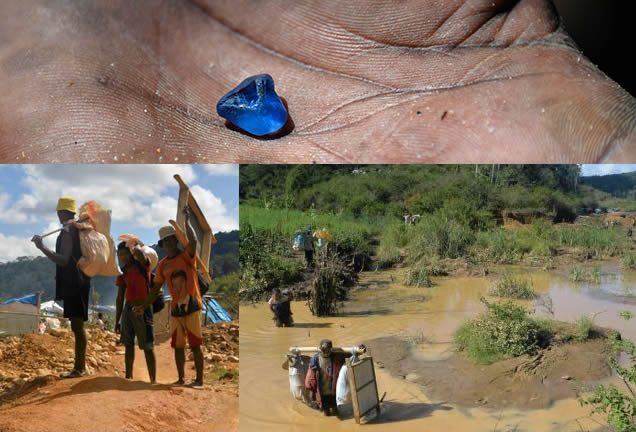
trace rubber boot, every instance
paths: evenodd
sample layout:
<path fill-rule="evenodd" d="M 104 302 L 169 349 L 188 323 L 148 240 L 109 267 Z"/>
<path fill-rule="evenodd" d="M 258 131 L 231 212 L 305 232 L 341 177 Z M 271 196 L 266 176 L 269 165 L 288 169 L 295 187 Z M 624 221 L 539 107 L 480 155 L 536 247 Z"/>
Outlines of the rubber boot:
<path fill-rule="evenodd" d="M 194 357 L 196 372 L 196 383 L 201 386 L 203 385 L 203 378 L 204 360 L 203 353 L 200 346 L 193 349 Z"/>
<path fill-rule="evenodd" d="M 133 367 L 135 355 L 135 349 L 134 345 L 125 345 L 125 364 L 126 376 L 125 374 L 126 379 L 133 379 Z"/>
<path fill-rule="evenodd" d="M 150 349 L 151 350 L 144 350 L 144 352 L 150 380 L 151 384 L 157 383 L 156 382 L 156 359 L 155 355 L 154 350 Z"/>
<path fill-rule="evenodd" d="M 75 353 L 74 370 L 81 373 L 84 373 L 86 369 L 85 364 L 87 341 L 86 334 L 84 328 L 84 323 L 83 318 L 71 318 L 71 328 L 74 334 L 75 340 Z"/>
<path fill-rule="evenodd" d="M 176 384 L 184 385 L 185 381 L 185 348 L 175 348 L 175 361 L 178 373 L 179 378 Z"/>

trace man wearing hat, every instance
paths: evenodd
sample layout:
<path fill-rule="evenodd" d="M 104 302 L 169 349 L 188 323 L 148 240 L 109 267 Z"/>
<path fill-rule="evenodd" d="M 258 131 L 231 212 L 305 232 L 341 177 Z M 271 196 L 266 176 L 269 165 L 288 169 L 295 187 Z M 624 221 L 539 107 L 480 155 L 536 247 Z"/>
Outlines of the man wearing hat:
<path fill-rule="evenodd" d="M 161 260 L 157 266 L 152 290 L 143 305 L 134 308 L 135 313 L 142 313 L 145 308 L 153 302 L 165 282 L 168 286 L 172 297 L 170 322 L 171 334 L 171 345 L 175 351 L 175 360 L 179 378 L 175 384 L 181 385 L 185 384 L 185 352 L 186 340 L 193 352 L 196 370 L 196 380 L 187 385 L 193 388 L 203 388 L 203 375 L 204 361 L 201 349 L 202 339 L 201 319 L 202 301 L 198 283 L 198 276 L 196 266 L 196 257 L 197 237 L 190 223 L 190 210 L 186 207 L 185 212 L 186 216 L 185 221 L 187 244 L 182 245 L 184 250 L 180 250 L 175 230 L 172 226 L 164 226 L 159 231 L 159 244 L 167 253 L 167 257 Z"/>
<path fill-rule="evenodd" d="M 63 227 L 57 238 L 55 252 L 47 248 L 43 243 L 41 236 L 35 235 L 32 239 L 36 246 L 52 261 L 56 264 L 56 291 L 55 300 L 63 300 L 64 312 L 64 317 L 70 320 L 75 339 L 75 360 L 73 369 L 62 376 L 66 378 L 80 377 L 86 375 L 85 359 L 87 340 L 84 328 L 84 322 L 88 320 L 88 300 L 90 288 L 90 279 L 81 272 L 77 266 L 78 261 L 82 255 L 80 247 L 79 231 L 73 223 L 77 212 L 75 200 L 70 197 L 60 197 L 56 209 L 59 220 Z"/>

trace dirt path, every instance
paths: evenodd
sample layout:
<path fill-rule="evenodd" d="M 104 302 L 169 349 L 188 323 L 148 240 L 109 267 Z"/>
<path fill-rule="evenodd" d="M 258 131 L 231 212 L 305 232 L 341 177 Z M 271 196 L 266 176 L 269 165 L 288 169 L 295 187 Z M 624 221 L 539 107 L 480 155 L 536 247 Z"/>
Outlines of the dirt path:
<path fill-rule="evenodd" d="M 0 408 L 0 432 L 53 431 L 170 431 L 238 431 L 238 386 L 236 381 L 209 383 L 203 391 L 169 385 L 177 379 L 172 350 L 168 340 L 156 345 L 158 385 L 149 385 L 143 352 L 136 350 L 134 381 L 124 380 L 123 355 L 118 355 L 113 362 L 115 369 L 113 373 L 99 372 L 94 375 L 72 380 L 55 380 L 15 401 Z M 193 362 L 189 360 L 186 364 L 186 378 L 189 382 L 194 376 Z"/>

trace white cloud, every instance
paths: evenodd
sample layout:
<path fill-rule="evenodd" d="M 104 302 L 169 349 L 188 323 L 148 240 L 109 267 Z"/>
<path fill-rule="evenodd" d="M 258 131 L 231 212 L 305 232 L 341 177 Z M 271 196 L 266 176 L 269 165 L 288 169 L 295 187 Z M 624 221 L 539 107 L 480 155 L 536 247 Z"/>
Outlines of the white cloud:
<path fill-rule="evenodd" d="M 636 164 L 584 164 L 582 167 L 582 175 L 585 176 L 603 175 L 616 174 L 628 172 L 632 172 L 636 171 Z"/>
<path fill-rule="evenodd" d="M 3 220 L 9 223 L 34 223 L 54 216 L 57 199 L 61 196 L 72 196 L 76 201 L 78 206 L 89 200 L 95 200 L 104 206 L 113 210 L 111 218 L 115 221 L 131 221 L 133 225 L 148 228 L 156 228 L 166 223 L 169 218 L 175 218 L 173 213 L 166 219 L 168 205 L 174 203 L 172 213 L 176 210 L 176 200 L 162 194 L 169 186 L 176 189 L 177 184 L 172 175 L 178 173 L 186 183 L 194 181 L 197 176 L 190 165 L 25 165 L 26 176 L 23 181 L 29 192 L 23 195 L 12 208 L 3 208 L 5 214 L 11 214 L 13 218 Z M 0 195 L 0 208 L 5 202 Z"/>
<path fill-rule="evenodd" d="M 206 219 L 214 232 L 223 231 L 229 231 L 238 229 L 238 221 L 234 219 L 227 214 L 227 210 L 222 201 L 209 190 L 198 185 L 194 185 L 190 189 Z"/>
<path fill-rule="evenodd" d="M 196 184 L 197 176 L 191 165 L 24 165 L 24 176 L 16 181 L 24 192 L 16 197 L 8 192 L 12 184 L 4 184 L 4 190 L 0 190 L 0 224 L 12 225 L 11 230 L 0 234 L 0 261 L 9 261 L 21 256 L 42 256 L 41 252 L 30 242 L 31 235 L 49 232 L 60 227 L 55 210 L 57 199 L 65 195 L 74 197 L 78 205 L 92 199 L 112 210 L 112 218 L 118 230 L 152 232 L 176 218 L 178 184 L 172 177 L 177 172 L 186 183 L 192 185 L 191 189 L 214 232 L 238 229 L 238 217 L 229 216 L 225 203 L 210 190 Z M 54 250 L 57 235 L 53 234 L 43 240 L 46 246 Z M 229 173 L 233 168 L 237 173 L 238 165 L 229 165 L 219 171 Z"/>
<path fill-rule="evenodd" d="M 169 219 L 176 219 L 177 200 L 171 197 L 163 196 L 153 201 L 148 208 L 144 210 L 144 212 L 140 218 L 136 220 L 136 225 L 143 227 L 160 227 L 168 224 Z"/>
<path fill-rule="evenodd" d="M 226 176 L 239 176 L 239 164 L 209 164 L 207 165 L 203 165 L 203 167 L 207 173 L 211 175 Z"/>
<path fill-rule="evenodd" d="M 0 262 L 5 262 L 12 261 L 21 256 L 35 256 L 41 254 L 29 238 L 13 236 L 6 236 L 0 232 Z"/>

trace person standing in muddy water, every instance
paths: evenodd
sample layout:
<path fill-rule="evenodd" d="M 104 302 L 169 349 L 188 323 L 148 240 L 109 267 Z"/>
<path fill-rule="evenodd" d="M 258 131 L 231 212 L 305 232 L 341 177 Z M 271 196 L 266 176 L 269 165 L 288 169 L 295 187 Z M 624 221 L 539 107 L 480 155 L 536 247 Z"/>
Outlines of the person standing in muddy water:
<path fill-rule="evenodd" d="M 63 378 L 74 378 L 86 375 L 85 363 L 87 340 L 84 324 L 88 319 L 88 300 L 90 288 L 90 278 L 83 274 L 77 266 L 78 261 L 82 255 L 80 245 L 79 231 L 73 223 L 77 212 L 75 200 L 70 197 L 60 197 L 56 209 L 59 220 L 63 227 L 57 238 L 55 252 L 46 247 L 43 243 L 42 237 L 38 235 L 33 236 L 32 240 L 37 248 L 56 264 L 56 285 L 55 300 L 63 300 L 64 317 L 69 319 L 75 340 L 75 356 L 73 369 L 69 372 L 62 375 Z"/>
<path fill-rule="evenodd" d="M 117 251 L 120 267 L 123 274 L 117 277 L 116 284 L 118 288 L 118 293 L 116 301 L 116 317 L 115 332 L 121 334 L 121 341 L 125 347 L 125 379 L 133 379 L 133 368 L 135 353 L 135 338 L 137 338 L 139 348 L 144 351 L 150 381 L 152 384 L 156 383 L 156 359 L 154 351 L 154 337 L 153 314 L 152 306 L 148 305 L 143 310 L 143 314 L 137 314 L 132 311 L 135 306 L 143 305 L 149 294 L 150 274 L 150 262 L 143 253 L 139 245 L 134 246 L 132 250 L 122 241 L 118 246 Z"/>
<path fill-rule="evenodd" d="M 316 400 L 318 407 L 326 416 L 333 415 L 338 415 L 336 396 L 337 380 L 345 358 L 351 355 L 350 353 L 344 353 L 341 355 L 337 355 L 332 352 L 333 346 L 332 341 L 324 338 L 320 343 L 318 353 L 314 355 L 310 362 L 309 369 L 306 376 L 305 382 L 305 386 L 312 394 L 312 399 Z"/>
<path fill-rule="evenodd" d="M 279 288 L 273 288 L 272 295 L 268 302 L 270 309 L 274 315 L 273 318 L 277 327 L 293 327 L 293 319 L 290 305 L 291 297 L 286 293 L 282 294 Z"/>
<path fill-rule="evenodd" d="M 145 309 L 153 303 L 164 283 L 167 283 L 172 297 L 170 322 L 171 340 L 171 345 L 175 352 L 175 359 L 178 375 L 177 385 L 185 385 L 185 352 L 186 340 L 193 352 L 196 371 L 196 379 L 187 386 L 198 389 L 203 388 L 203 374 L 204 364 L 203 353 L 201 349 L 202 341 L 201 315 L 202 303 L 196 266 L 196 249 L 198 240 L 190 222 L 190 209 L 185 207 L 185 223 L 187 242 L 180 251 L 175 229 L 171 226 L 164 226 L 159 231 L 159 244 L 167 253 L 167 257 L 161 260 L 158 264 L 151 293 L 142 304 L 133 308 L 135 313 L 142 314 Z M 179 304 L 184 297 L 184 291 L 187 302 L 182 309 Z"/>

